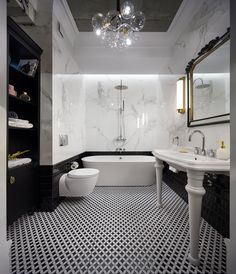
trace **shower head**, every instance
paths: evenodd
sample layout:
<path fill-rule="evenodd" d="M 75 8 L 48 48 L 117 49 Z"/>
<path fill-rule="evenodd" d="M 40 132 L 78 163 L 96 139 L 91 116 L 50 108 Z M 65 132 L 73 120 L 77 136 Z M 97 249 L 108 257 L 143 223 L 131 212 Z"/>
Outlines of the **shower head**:
<path fill-rule="evenodd" d="M 198 78 L 194 80 L 193 84 L 194 86 L 194 83 L 198 80 L 202 81 L 201 82 L 201 84 L 195 86 L 196 89 L 201 89 L 208 88 L 212 85 L 210 83 L 206 84 L 207 83 L 204 83 L 202 78 Z"/>
<path fill-rule="evenodd" d="M 129 88 L 127 86 L 123 85 L 119 85 L 114 87 L 116 88 L 114 89 L 121 90 L 126 90 Z"/>
<path fill-rule="evenodd" d="M 210 87 L 210 84 L 203 84 L 195 86 L 196 89 L 202 89 Z"/>
<path fill-rule="evenodd" d="M 120 85 L 115 86 L 114 88 L 120 91 L 125 90 L 129 89 L 127 88 L 129 87 L 122 84 L 122 79 L 120 82 Z"/>

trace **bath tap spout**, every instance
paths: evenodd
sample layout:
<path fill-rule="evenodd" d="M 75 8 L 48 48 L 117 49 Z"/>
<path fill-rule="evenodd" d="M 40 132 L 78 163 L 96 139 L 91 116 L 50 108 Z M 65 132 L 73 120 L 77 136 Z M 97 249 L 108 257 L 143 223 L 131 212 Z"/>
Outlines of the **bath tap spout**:
<path fill-rule="evenodd" d="M 116 148 L 116 151 L 119 152 L 120 152 L 120 155 L 121 153 L 126 151 L 125 148 L 123 148 L 119 147 L 121 148 Z"/>
<path fill-rule="evenodd" d="M 116 151 L 121 153 L 122 152 L 122 148 L 116 148 Z"/>

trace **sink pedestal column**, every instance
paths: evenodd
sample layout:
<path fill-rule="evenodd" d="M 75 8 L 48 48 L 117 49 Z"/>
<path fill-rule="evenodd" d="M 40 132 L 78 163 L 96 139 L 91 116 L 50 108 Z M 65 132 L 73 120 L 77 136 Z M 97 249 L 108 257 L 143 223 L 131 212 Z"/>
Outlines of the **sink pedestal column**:
<path fill-rule="evenodd" d="M 200 228 L 201 214 L 202 198 L 206 191 L 203 187 L 204 172 L 200 171 L 191 170 L 187 170 L 188 183 L 187 184 L 185 188 L 188 193 L 189 211 L 189 215 L 190 237 L 190 249 L 189 260 L 194 266 L 198 265 L 200 261 L 199 258 L 199 238 Z"/>
<path fill-rule="evenodd" d="M 156 162 L 155 166 L 156 170 L 156 176 L 157 192 L 157 202 L 158 206 L 162 207 L 162 171 L 164 167 L 163 162 L 160 160 L 156 158 Z"/>

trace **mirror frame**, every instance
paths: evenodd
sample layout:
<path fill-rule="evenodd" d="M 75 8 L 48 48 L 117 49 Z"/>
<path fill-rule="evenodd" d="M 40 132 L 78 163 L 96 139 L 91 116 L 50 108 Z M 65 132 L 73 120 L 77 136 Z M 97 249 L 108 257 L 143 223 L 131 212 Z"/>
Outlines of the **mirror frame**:
<path fill-rule="evenodd" d="M 225 123 L 229 123 L 230 121 L 230 113 L 223 114 L 194 120 L 193 117 L 193 108 L 190 106 L 193 106 L 193 73 L 194 69 L 196 66 L 198 64 L 202 61 L 213 52 L 230 39 L 230 28 L 228 28 L 225 34 L 212 40 L 202 48 L 197 57 L 189 62 L 185 69 L 187 76 L 187 126 L 190 127 L 194 127 L 208 125 L 218 124 Z M 194 122 L 198 122 L 195 125 Z"/>

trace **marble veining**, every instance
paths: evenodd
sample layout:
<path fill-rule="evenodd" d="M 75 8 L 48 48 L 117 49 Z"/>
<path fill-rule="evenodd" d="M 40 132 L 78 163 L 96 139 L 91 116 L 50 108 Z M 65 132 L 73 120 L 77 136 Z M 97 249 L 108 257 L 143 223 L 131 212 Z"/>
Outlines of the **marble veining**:
<path fill-rule="evenodd" d="M 68 33 L 74 33 L 69 24 L 67 24 L 67 20 L 62 20 L 62 18 L 67 19 L 67 15 L 65 11 L 60 8 L 59 2 L 54 2 L 55 5 L 53 11 L 53 55 L 53 105 L 52 109 L 53 115 L 52 125 L 53 131 L 53 165 L 68 158 L 72 157 L 85 151 L 85 93 L 83 76 L 78 74 L 79 68 L 74 56 L 74 47 L 73 40 L 68 35 Z M 59 134 L 64 134 L 68 135 L 68 145 L 64 146 L 59 146 Z M 58 29 L 58 24 L 60 24 L 62 32 L 60 33 Z"/>
<path fill-rule="evenodd" d="M 98 76 L 85 76 L 86 102 L 86 122 L 87 150 L 107 150 L 112 151 L 121 146 L 127 150 L 140 151 L 152 150 L 155 147 L 166 147 L 170 146 L 173 133 L 171 128 L 176 124 L 175 97 L 175 83 L 179 76 L 139 75 L 137 76 L 102 75 Z M 125 131 L 127 140 L 123 145 L 114 140 L 118 137 L 118 92 L 114 87 L 119 84 L 122 78 L 124 85 L 128 85 L 128 90 L 123 91 L 123 96 L 125 104 Z M 97 142 L 93 143 L 96 138 Z"/>
<path fill-rule="evenodd" d="M 53 162 L 56 163 L 80 153 L 85 152 L 85 103 L 85 94 L 83 86 L 83 77 L 76 75 L 63 75 L 59 74 L 53 76 L 53 89 L 55 90 L 53 104 Z M 69 142 L 68 146 L 62 147 L 59 146 L 59 134 L 68 134 Z"/>

